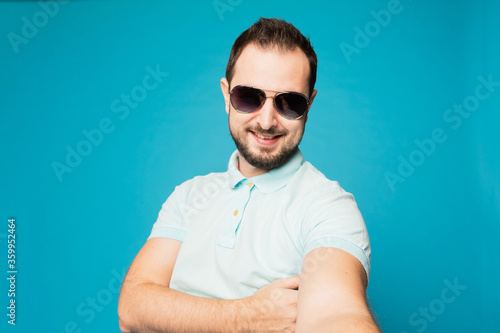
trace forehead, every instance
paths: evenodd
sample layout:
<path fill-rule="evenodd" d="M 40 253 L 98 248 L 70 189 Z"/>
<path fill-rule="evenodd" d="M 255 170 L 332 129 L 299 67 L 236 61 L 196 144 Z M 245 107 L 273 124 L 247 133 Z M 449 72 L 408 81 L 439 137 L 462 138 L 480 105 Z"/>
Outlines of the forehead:
<path fill-rule="evenodd" d="M 293 50 L 289 51 L 281 51 L 274 47 L 270 48 L 262 48 L 253 44 L 249 44 L 243 50 L 235 65 L 235 69 L 231 84 L 232 87 L 242 84 L 258 87 L 264 89 L 280 91 L 295 91 L 308 95 L 309 63 L 306 56 L 302 50 L 297 47 Z"/>

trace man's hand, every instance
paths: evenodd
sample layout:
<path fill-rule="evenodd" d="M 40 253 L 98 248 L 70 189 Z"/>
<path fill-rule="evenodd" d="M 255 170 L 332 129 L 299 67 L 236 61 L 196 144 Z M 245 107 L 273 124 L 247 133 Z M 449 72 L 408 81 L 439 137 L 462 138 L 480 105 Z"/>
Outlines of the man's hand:
<path fill-rule="evenodd" d="M 249 308 L 256 312 L 255 318 L 249 324 L 252 331 L 261 332 L 295 332 L 295 328 L 297 313 L 297 305 L 299 280 L 299 275 L 277 280 L 261 288 L 253 295 L 246 299 Z"/>

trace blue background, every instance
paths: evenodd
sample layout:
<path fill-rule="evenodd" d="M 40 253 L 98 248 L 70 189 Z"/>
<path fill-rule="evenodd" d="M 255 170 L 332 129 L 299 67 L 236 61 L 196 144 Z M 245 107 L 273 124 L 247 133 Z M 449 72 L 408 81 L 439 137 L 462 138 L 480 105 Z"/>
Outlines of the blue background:
<path fill-rule="evenodd" d="M 500 332 L 500 271 L 497 254 L 500 225 L 499 86 L 478 104 L 469 116 L 445 120 L 452 106 L 473 100 L 480 76 L 500 82 L 500 3 L 493 1 L 446 1 L 402 0 L 389 21 L 380 26 L 371 13 L 387 9 L 389 1 L 258 1 L 222 0 L 218 2 L 208 1 L 83 1 L 47 6 L 48 2 L 18 1 L 0 2 L 0 114 L 1 152 L 0 239 L 2 276 L 7 276 L 7 218 L 16 217 L 16 247 L 16 327 L 7 324 L 8 282 L 1 278 L 1 332 L 118 332 L 117 307 L 119 280 L 145 241 L 163 203 L 176 185 L 196 175 L 225 170 L 234 145 L 227 130 L 227 119 L 219 86 L 234 39 L 261 16 L 285 18 L 311 38 L 319 59 L 317 97 L 312 108 L 301 148 L 307 160 L 355 196 L 368 226 L 373 249 L 369 299 L 385 332 Z M 140 93 L 148 67 L 169 74 L 132 109 L 116 113 L 122 94 Z M 61 174 L 54 171 L 54 162 L 67 165 L 68 150 L 79 148 L 87 154 Z M 89 147 L 83 132 L 97 129 L 103 118 L 111 127 Z M 434 129 L 441 129 L 446 141 L 429 145 Z M 369 40 L 361 41 L 356 29 L 369 29 Z M 347 43 L 358 50 L 349 55 L 341 50 Z M 399 165 L 411 159 L 416 165 L 411 171 Z M 427 154 L 420 149 L 415 140 L 429 143 Z M 448 284 L 460 285 L 453 295 Z M 391 183 L 387 177 L 401 177 Z M 35 24 L 36 33 L 26 25 Z"/>

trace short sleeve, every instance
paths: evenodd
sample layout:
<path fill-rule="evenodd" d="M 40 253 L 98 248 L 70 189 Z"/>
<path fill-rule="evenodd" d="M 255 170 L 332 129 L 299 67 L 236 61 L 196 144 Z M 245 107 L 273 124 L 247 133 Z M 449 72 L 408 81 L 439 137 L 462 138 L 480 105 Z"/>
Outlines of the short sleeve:
<path fill-rule="evenodd" d="M 162 206 L 157 219 L 153 227 L 149 238 L 169 238 L 178 240 L 182 242 L 187 232 L 182 212 L 185 200 L 184 196 L 185 190 L 184 188 L 186 184 L 181 185 L 176 187 L 174 191 Z"/>
<path fill-rule="evenodd" d="M 311 251 L 320 247 L 332 247 L 341 249 L 349 253 L 359 260 L 369 277 L 370 271 L 370 256 L 371 252 L 369 239 L 366 227 L 364 221 L 352 194 L 346 192 L 339 186 L 337 182 L 332 182 L 318 192 L 309 203 L 303 221 L 301 232 L 304 250 L 304 257 Z"/>

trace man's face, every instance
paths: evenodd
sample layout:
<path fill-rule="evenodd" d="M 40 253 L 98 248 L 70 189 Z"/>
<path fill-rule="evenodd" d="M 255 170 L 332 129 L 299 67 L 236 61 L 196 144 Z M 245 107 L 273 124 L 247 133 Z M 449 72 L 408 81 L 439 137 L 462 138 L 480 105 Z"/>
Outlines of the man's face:
<path fill-rule="evenodd" d="M 229 90 L 238 85 L 244 85 L 256 87 L 262 89 L 268 97 L 276 96 L 277 92 L 293 91 L 308 96 L 309 92 L 308 81 L 310 68 L 306 55 L 298 47 L 293 51 L 281 52 L 273 48 L 269 49 L 263 49 L 251 44 L 245 47 L 235 65 L 235 70 L 230 88 L 226 79 L 221 79 L 221 88 L 225 98 L 226 111 L 229 115 L 229 129 L 240 154 L 240 163 L 245 162 L 258 169 L 269 170 L 278 167 L 287 161 L 295 152 L 303 136 L 307 114 L 298 120 L 292 120 L 282 117 L 275 108 L 272 98 L 267 98 L 263 106 L 259 109 L 251 113 L 240 113 L 231 106 Z M 310 99 L 311 104 L 316 94 L 315 90 Z"/>

